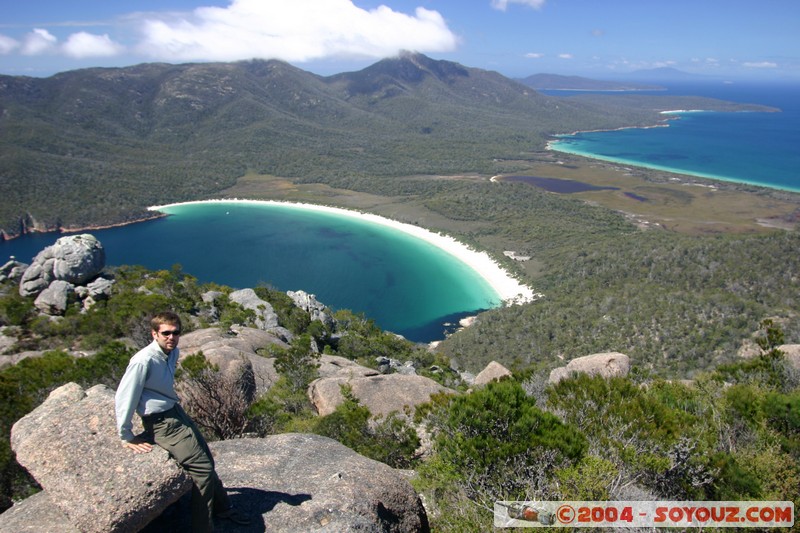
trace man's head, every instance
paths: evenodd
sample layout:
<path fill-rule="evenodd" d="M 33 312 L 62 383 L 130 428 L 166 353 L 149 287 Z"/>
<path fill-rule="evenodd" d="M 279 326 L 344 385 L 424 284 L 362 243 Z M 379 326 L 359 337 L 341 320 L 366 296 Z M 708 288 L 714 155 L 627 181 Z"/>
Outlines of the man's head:
<path fill-rule="evenodd" d="M 153 338 L 164 352 L 168 353 L 177 347 L 182 327 L 180 317 L 175 313 L 167 311 L 155 315 L 151 320 L 151 332 Z"/>

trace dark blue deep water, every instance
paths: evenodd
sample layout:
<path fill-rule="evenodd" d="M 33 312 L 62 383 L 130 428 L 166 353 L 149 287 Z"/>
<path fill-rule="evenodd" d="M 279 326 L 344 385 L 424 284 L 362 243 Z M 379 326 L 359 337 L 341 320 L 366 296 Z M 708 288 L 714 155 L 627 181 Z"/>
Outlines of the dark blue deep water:
<path fill-rule="evenodd" d="M 780 113 L 742 112 L 696 112 L 682 113 L 665 128 L 629 129 L 614 131 L 582 133 L 566 137 L 550 145 L 555 150 L 611 161 L 734 182 L 751 184 L 786 190 L 800 191 L 800 86 L 777 82 L 772 84 L 706 82 L 690 84 L 669 85 L 667 91 L 636 94 L 677 95 L 698 95 L 745 103 L 762 104 L 780 108 Z M 551 91 L 547 94 L 565 95 L 565 92 Z"/>
<path fill-rule="evenodd" d="M 108 265 L 143 265 L 151 269 L 168 269 L 177 264 L 201 282 L 213 282 L 238 288 L 267 284 L 283 291 L 302 290 L 316 295 L 319 300 L 334 309 L 349 309 L 366 315 L 384 329 L 399 333 L 412 341 L 423 342 L 442 339 L 448 323 L 457 323 L 460 318 L 500 304 L 497 294 L 476 272 L 451 255 L 432 245 L 397 230 L 350 217 L 291 207 L 262 204 L 213 202 L 164 208 L 172 216 L 152 221 L 91 232 L 104 244 Z M 0 243 L 0 259 L 13 255 L 25 262 L 62 235 L 56 234 L 35 234 Z"/>

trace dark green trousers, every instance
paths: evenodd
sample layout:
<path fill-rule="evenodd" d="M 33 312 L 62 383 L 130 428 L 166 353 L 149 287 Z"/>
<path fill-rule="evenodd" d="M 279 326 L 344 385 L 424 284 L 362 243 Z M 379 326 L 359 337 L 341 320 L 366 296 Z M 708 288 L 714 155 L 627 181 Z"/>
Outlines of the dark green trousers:
<path fill-rule="evenodd" d="M 193 422 L 177 403 L 174 408 L 150 420 L 143 419 L 145 430 L 152 435 L 155 443 L 169 452 L 176 461 L 191 477 L 193 481 L 191 512 L 193 533 L 204 533 L 213 531 L 213 517 L 215 513 L 224 511 L 231 507 L 225 488 L 216 473 L 214 460 L 205 440 Z"/>

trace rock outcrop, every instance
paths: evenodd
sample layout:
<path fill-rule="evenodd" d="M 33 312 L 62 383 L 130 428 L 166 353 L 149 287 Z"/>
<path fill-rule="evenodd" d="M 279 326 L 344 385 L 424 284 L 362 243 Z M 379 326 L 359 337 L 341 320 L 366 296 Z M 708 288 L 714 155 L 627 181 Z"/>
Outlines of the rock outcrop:
<path fill-rule="evenodd" d="M 293 301 L 298 308 L 302 309 L 308 313 L 312 321 L 318 320 L 328 327 L 333 327 L 335 322 L 329 312 L 326 306 L 318 301 L 314 295 L 301 290 L 299 291 L 287 291 L 287 294 Z"/>
<path fill-rule="evenodd" d="M 478 386 L 485 385 L 492 381 L 499 380 L 503 378 L 512 376 L 512 372 L 496 361 L 492 361 L 476 376 L 472 382 L 473 385 Z"/>
<path fill-rule="evenodd" d="M 181 338 L 181 359 L 201 351 L 208 361 L 216 365 L 224 372 L 232 365 L 236 366 L 237 362 L 246 359 L 252 367 L 257 393 L 261 394 L 270 388 L 278 378 L 274 365 L 274 358 L 266 356 L 263 352 L 271 346 L 284 349 L 290 346 L 273 332 L 236 325 L 227 330 L 216 328 L 207 328 L 190 332 Z M 379 371 L 359 364 L 341 356 L 321 354 L 319 360 L 318 374 L 320 379 L 334 378 L 345 381 L 357 378 L 375 377 L 381 374 Z M 423 377 L 421 382 L 426 384 L 426 389 L 433 382 Z"/>
<path fill-rule="evenodd" d="M 4 265 L 0 266 L 0 282 L 4 282 L 8 280 L 17 281 L 20 279 L 29 265 L 21 262 L 12 257 Z"/>
<path fill-rule="evenodd" d="M 778 350 L 782 351 L 784 354 L 788 363 L 795 369 L 800 371 L 800 344 L 783 344 L 785 345 L 778 346 Z"/>
<path fill-rule="evenodd" d="M 189 480 L 164 451 L 157 448 L 149 454 L 135 454 L 120 446 L 115 429 L 112 391 L 101 385 L 85 391 L 74 383 L 55 390 L 41 406 L 15 424 L 11 441 L 19 459 L 45 490 L 0 514 L 0 531 L 50 533 L 145 531 L 154 532 L 190 533 L 190 506 L 181 499 L 189 487 Z M 220 475 L 235 506 L 255 520 L 251 526 L 244 527 L 222 520 L 217 522 L 215 530 L 222 533 L 242 531 L 307 532 L 357 531 L 362 532 L 427 532 L 429 528 L 423 505 L 404 475 L 382 463 L 364 457 L 333 440 L 316 435 L 285 434 L 256 439 L 240 439 L 210 443 Z M 161 512 L 175 500 L 168 513 Z"/>
<path fill-rule="evenodd" d="M 202 352 L 208 361 L 216 365 L 224 372 L 240 372 L 236 368 L 243 359 L 247 361 L 251 368 L 256 393 L 261 394 L 270 388 L 278 378 L 274 365 L 274 359 L 257 354 L 258 350 L 274 345 L 280 348 L 287 348 L 288 344 L 273 333 L 258 329 L 239 326 L 233 326 L 226 331 L 219 328 L 206 328 L 188 333 L 182 337 L 180 347 L 182 359 L 192 354 Z"/>
<path fill-rule="evenodd" d="M 63 315 L 67 309 L 70 296 L 74 293 L 74 286 L 68 282 L 61 280 L 54 280 L 40 293 L 34 302 L 35 307 L 46 314 L 53 315 Z"/>
<path fill-rule="evenodd" d="M 46 288 L 52 281 L 59 280 L 65 281 L 74 285 L 84 284 L 98 275 L 105 266 L 105 251 L 101 244 L 93 235 L 83 234 L 60 238 L 52 245 L 39 252 L 23 275 L 20 284 L 20 295 L 25 296 L 32 296 L 36 295 Z"/>
<path fill-rule="evenodd" d="M 0 515 L 0 532 L 5 533 L 82 533 L 55 504 L 47 491 L 42 491 L 18 503 Z"/>
<path fill-rule="evenodd" d="M 252 310 L 256 316 L 255 323 L 258 328 L 264 330 L 274 329 L 279 327 L 278 318 L 271 304 L 258 297 L 253 289 L 249 288 L 232 292 L 228 298 L 233 302 L 237 303 L 245 309 Z"/>
<path fill-rule="evenodd" d="M 6 363 L 4 358 L 9 358 L 13 356 L 8 355 L 4 355 L 6 351 L 11 348 L 15 345 L 17 341 L 16 337 L 10 336 L 5 334 L 3 328 L 0 328 L 0 370 L 9 364 L 15 364 L 17 360 L 13 359 L 8 359 Z"/>
<path fill-rule="evenodd" d="M 96 301 L 108 299 L 111 293 L 114 282 L 111 278 L 99 277 L 93 280 L 84 286 L 76 286 L 74 289 L 76 295 L 82 300 L 84 308 L 90 308 Z"/>
<path fill-rule="evenodd" d="M 377 376 L 380 372 L 368 367 L 362 366 L 355 362 L 344 357 L 332 355 L 322 354 L 320 357 L 318 371 L 319 378 L 340 377 L 347 377 L 351 378 L 360 377 Z"/>
<path fill-rule="evenodd" d="M 309 397 L 321 417 L 333 412 L 344 400 L 341 391 L 341 385 L 349 385 L 355 397 L 376 416 L 385 416 L 392 412 L 403 413 L 406 407 L 412 408 L 419 404 L 429 401 L 431 395 L 442 392 L 456 392 L 441 385 L 431 379 L 422 376 L 397 374 L 381 375 L 376 373 L 376 375 L 362 376 L 336 375 L 315 380 L 309 385 Z"/>
<path fill-rule="evenodd" d="M 61 238 L 37 254 L 30 266 L 25 269 L 20 278 L 19 292 L 22 297 L 36 296 L 35 306 L 43 313 L 56 316 L 64 314 L 69 304 L 76 297 L 80 299 L 84 308 L 88 308 L 98 300 L 107 298 L 111 293 L 112 279 L 99 277 L 105 265 L 105 252 L 100 242 L 89 233 Z"/>
<path fill-rule="evenodd" d="M 417 372 L 414 362 L 409 360 L 402 362 L 400 360 L 383 356 L 379 356 L 374 359 L 380 373 L 384 374 L 397 373 L 407 375 L 415 375 Z"/>
<path fill-rule="evenodd" d="M 558 383 L 559 381 L 568 377 L 573 373 L 584 373 L 590 375 L 600 375 L 606 378 L 627 376 L 630 369 L 630 360 L 627 355 L 617 352 L 605 352 L 572 359 L 565 367 L 560 367 L 555 369 L 550 373 L 548 382 L 553 383 Z"/>
<path fill-rule="evenodd" d="M 148 454 L 135 454 L 121 446 L 115 429 L 114 392 L 105 386 L 97 386 L 85 391 L 78 384 L 70 383 L 53 391 L 44 403 L 13 425 L 11 436 L 11 444 L 19 463 L 27 469 L 48 494 L 51 503 L 68 517 L 70 523 L 83 533 L 136 532 L 156 517 L 191 488 L 191 479 L 168 456 L 166 451 L 158 449 Z M 5 532 L 5 517 L 3 513 L 0 528 Z"/>
<path fill-rule="evenodd" d="M 220 476 L 229 489 L 234 505 L 246 512 L 263 520 L 259 525 L 275 532 L 398 532 L 423 532 L 428 530 L 427 516 L 419 498 L 403 474 L 384 464 L 364 457 L 335 441 L 321 436 L 305 434 L 280 434 L 261 439 L 243 439 L 211 443 Z M 220 524 L 219 532 L 238 531 L 230 524 Z"/>

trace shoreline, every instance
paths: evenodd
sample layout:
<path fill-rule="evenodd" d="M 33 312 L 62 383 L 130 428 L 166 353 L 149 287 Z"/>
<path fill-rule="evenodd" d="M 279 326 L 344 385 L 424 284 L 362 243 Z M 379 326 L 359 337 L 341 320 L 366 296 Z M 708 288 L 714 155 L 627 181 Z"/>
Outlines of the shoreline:
<path fill-rule="evenodd" d="M 248 203 L 318 211 L 341 216 L 347 216 L 393 229 L 407 234 L 422 240 L 453 256 L 473 270 L 486 281 L 505 305 L 512 305 L 530 302 L 542 296 L 514 278 L 484 251 L 477 251 L 449 236 L 410 224 L 400 222 L 378 215 L 342 208 L 306 203 L 268 200 L 228 199 L 210 199 L 208 200 L 188 201 L 148 207 L 149 211 L 159 211 L 166 208 L 184 205 L 218 203 Z"/>
<path fill-rule="evenodd" d="M 722 182 L 733 185 L 756 187 L 778 191 L 794 193 L 800 193 L 800 188 L 781 187 L 774 185 L 768 185 L 758 182 L 745 180 L 738 178 L 733 178 L 682 169 L 678 169 L 654 164 L 650 164 L 638 161 L 628 160 L 577 151 L 578 150 L 561 149 L 553 147 L 550 143 L 556 143 L 560 140 L 553 140 L 547 142 L 546 150 L 605 162 L 619 165 L 643 168 L 644 169 L 666 172 L 680 176 L 685 176 Z M 713 182 L 706 186 L 713 187 Z"/>
<path fill-rule="evenodd" d="M 60 227 L 42 230 L 34 229 L 9 237 L 8 234 L 0 230 L 0 242 L 6 242 L 23 237 L 26 235 L 38 234 L 57 233 L 65 235 L 79 233 L 87 231 L 100 230 L 122 227 L 129 225 L 156 220 L 163 218 L 168 215 L 163 213 L 121 222 L 99 225 L 92 225 L 75 228 L 70 228 Z"/>
<path fill-rule="evenodd" d="M 618 158 L 556 147 L 560 143 L 583 133 L 594 133 L 611 132 L 632 129 L 648 129 L 671 126 L 669 121 L 679 119 L 681 114 L 690 114 L 710 112 L 714 111 L 699 109 L 676 110 L 659 111 L 660 114 L 665 115 L 665 119 L 656 124 L 648 126 L 628 126 L 611 129 L 587 130 L 576 131 L 566 134 L 555 134 L 553 139 L 548 140 L 545 145 L 545 150 L 611 163 L 665 172 L 673 174 L 718 181 L 735 185 L 751 186 L 793 193 L 800 193 L 800 188 L 781 187 L 738 178 L 732 178 L 723 176 L 647 163 L 639 161 Z"/>

